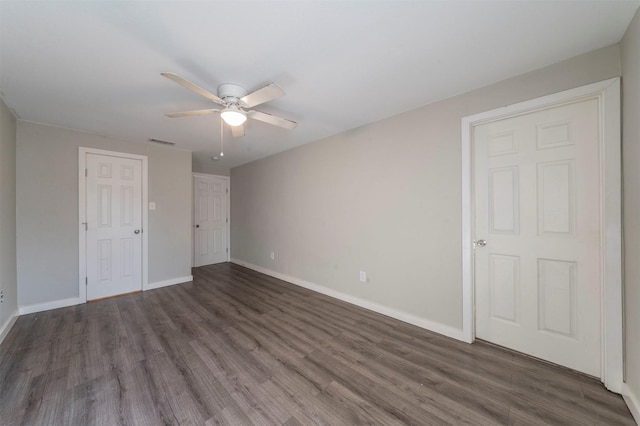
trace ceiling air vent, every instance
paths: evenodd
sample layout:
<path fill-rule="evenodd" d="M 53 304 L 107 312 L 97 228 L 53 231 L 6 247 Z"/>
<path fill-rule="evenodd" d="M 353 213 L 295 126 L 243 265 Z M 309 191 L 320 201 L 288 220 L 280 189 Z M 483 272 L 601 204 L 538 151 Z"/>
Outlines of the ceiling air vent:
<path fill-rule="evenodd" d="M 171 142 L 154 138 L 149 138 L 148 141 L 155 143 L 171 146 L 177 145 L 173 142 Z"/>

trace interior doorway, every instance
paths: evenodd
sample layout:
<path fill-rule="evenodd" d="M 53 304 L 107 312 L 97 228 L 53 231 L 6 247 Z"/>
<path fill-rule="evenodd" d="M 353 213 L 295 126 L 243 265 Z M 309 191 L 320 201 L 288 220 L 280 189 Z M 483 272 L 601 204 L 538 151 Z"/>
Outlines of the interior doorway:
<path fill-rule="evenodd" d="M 623 363 L 622 344 L 621 217 L 620 83 L 617 78 L 463 118 L 462 122 L 463 264 L 463 332 L 467 341 L 471 342 L 484 333 L 477 309 L 483 303 L 497 323 L 506 323 L 522 317 L 522 292 L 526 291 L 535 299 L 536 307 L 530 310 L 534 333 L 557 335 L 568 340 L 576 338 L 579 310 L 573 303 L 579 303 L 577 289 L 582 271 L 586 271 L 585 259 L 556 258 L 535 252 L 525 272 L 523 260 L 516 254 L 506 252 L 501 245 L 510 233 L 515 236 L 527 233 L 537 238 L 541 234 L 555 235 L 557 245 L 567 244 L 576 236 L 582 236 L 588 228 L 580 230 L 578 221 L 588 220 L 589 213 L 579 210 L 584 199 L 597 199 L 597 262 L 601 269 L 596 272 L 597 285 L 589 290 L 600 292 L 597 306 L 592 305 L 590 313 L 599 318 L 599 376 L 608 389 L 621 392 Z M 575 170 L 578 161 L 567 155 L 557 159 L 535 158 L 555 151 L 567 154 L 573 149 L 566 136 L 575 137 L 579 129 L 564 119 L 544 119 L 530 127 L 533 154 L 520 154 L 518 143 L 508 128 L 499 129 L 500 125 L 539 112 L 578 104 L 595 106 L 596 151 L 588 155 L 596 158 L 595 169 L 586 173 Z M 487 132 L 494 156 L 502 161 L 511 155 L 533 158 L 530 176 L 522 179 L 533 179 L 533 189 L 522 189 L 516 164 L 489 164 L 487 179 L 482 183 L 488 203 L 479 203 L 477 191 L 476 131 L 489 123 L 496 123 L 496 128 Z M 584 194 L 585 188 L 579 189 L 576 182 L 586 174 L 597 179 L 587 186 L 591 194 Z M 487 229 L 480 229 L 478 215 L 485 215 Z M 503 297 L 493 297 L 491 293 L 496 286 L 501 288 Z M 495 208 L 500 203 L 500 209 L 491 219 L 489 204 Z M 478 282 L 480 273 L 488 277 L 488 286 Z M 523 208 L 531 226 L 523 227 Z M 522 285 L 522 279 L 532 280 L 528 290 Z M 557 293 L 555 298 L 547 296 L 546 290 Z M 486 249 L 493 245 L 497 247 L 494 253 Z M 558 299 L 566 306 L 553 305 Z M 548 304 L 541 311 L 540 302 Z"/>
<path fill-rule="evenodd" d="M 229 212 L 229 177 L 193 173 L 193 265 L 196 267 L 229 261 L 229 237 L 230 233 Z"/>
<path fill-rule="evenodd" d="M 82 301 L 93 300 L 143 290 L 147 279 L 147 157 L 137 155 L 80 147 L 79 152 L 79 294 Z"/>

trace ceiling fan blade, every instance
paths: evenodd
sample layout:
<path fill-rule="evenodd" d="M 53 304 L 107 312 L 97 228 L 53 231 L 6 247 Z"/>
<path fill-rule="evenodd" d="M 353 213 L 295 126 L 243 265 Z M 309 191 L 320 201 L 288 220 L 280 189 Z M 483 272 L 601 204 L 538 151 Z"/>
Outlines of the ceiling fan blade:
<path fill-rule="evenodd" d="M 234 138 L 246 136 L 245 135 L 244 125 L 242 123 L 241 125 L 235 126 L 230 126 L 232 135 Z"/>
<path fill-rule="evenodd" d="M 248 94 L 239 100 L 248 108 L 250 108 L 285 95 L 284 90 L 274 83 L 271 83 L 264 87 L 253 92 Z"/>
<path fill-rule="evenodd" d="M 189 116 L 193 116 L 211 114 L 211 113 L 220 112 L 220 110 L 218 109 L 204 109 L 200 110 L 197 110 L 180 112 L 168 113 L 165 114 L 167 117 L 174 118 Z"/>
<path fill-rule="evenodd" d="M 217 96 L 195 84 L 188 81 L 184 79 L 176 74 L 172 73 L 161 73 L 161 75 L 173 81 L 186 88 L 191 90 L 200 95 L 210 100 L 219 104 L 224 104 L 223 100 Z"/>
<path fill-rule="evenodd" d="M 291 130 L 297 126 L 296 122 L 286 119 L 263 112 L 251 110 L 252 111 L 248 111 L 248 116 L 254 119 Z"/>

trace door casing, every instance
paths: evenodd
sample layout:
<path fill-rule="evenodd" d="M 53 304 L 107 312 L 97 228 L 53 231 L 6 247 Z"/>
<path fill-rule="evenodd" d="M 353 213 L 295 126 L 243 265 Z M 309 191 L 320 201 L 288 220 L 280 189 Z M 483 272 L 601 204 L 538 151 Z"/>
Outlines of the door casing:
<path fill-rule="evenodd" d="M 87 201 L 86 198 L 86 190 L 87 180 L 85 175 L 87 154 L 92 154 L 112 156 L 140 160 L 142 164 L 142 290 L 148 290 L 148 180 L 148 157 L 140 155 L 83 147 L 79 147 L 79 155 L 78 159 L 79 165 L 78 172 L 79 192 L 78 197 L 79 201 L 78 206 L 79 210 L 78 217 L 79 257 L 79 299 L 80 303 L 86 303 L 87 299 L 86 276 L 87 278 L 86 228 L 85 230 Z"/>
<path fill-rule="evenodd" d="M 579 100 L 598 99 L 600 123 L 600 157 L 601 241 L 600 257 L 602 268 L 601 279 L 602 345 L 601 349 L 602 369 L 602 381 L 609 390 L 620 393 L 622 389 L 623 377 L 623 314 L 622 291 L 622 199 L 620 105 L 620 78 L 615 78 L 465 117 L 463 117 L 461 125 L 462 161 L 462 222 L 463 334 L 465 341 L 472 343 L 475 339 L 475 314 L 474 251 L 473 158 L 472 136 L 474 126 Z"/>
<path fill-rule="evenodd" d="M 227 226 L 227 246 L 228 250 L 227 255 L 227 262 L 230 262 L 231 248 L 231 235 L 230 231 L 231 221 L 230 209 L 231 185 L 230 176 L 212 175 L 201 173 L 192 173 L 191 185 L 192 201 L 192 206 L 191 204 L 192 212 L 191 216 L 192 222 L 192 242 L 191 246 L 192 252 L 192 267 L 195 267 L 195 195 L 194 177 L 207 178 L 215 177 L 227 181 L 228 194 L 227 195 L 227 215 L 228 219 Z"/>

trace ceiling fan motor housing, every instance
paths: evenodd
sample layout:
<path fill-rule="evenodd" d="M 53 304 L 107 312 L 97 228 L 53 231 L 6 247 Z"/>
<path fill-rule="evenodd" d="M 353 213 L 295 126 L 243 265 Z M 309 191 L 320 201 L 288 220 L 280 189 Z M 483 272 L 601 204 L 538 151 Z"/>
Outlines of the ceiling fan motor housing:
<path fill-rule="evenodd" d="M 226 83 L 218 86 L 217 90 L 218 96 L 226 102 L 224 103 L 235 104 L 240 103 L 240 99 L 249 93 L 245 89 L 240 86 L 234 84 Z"/>

